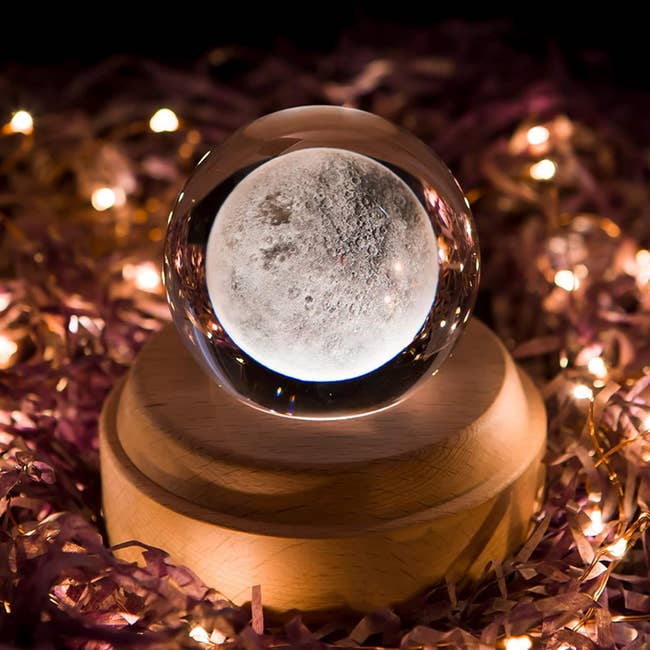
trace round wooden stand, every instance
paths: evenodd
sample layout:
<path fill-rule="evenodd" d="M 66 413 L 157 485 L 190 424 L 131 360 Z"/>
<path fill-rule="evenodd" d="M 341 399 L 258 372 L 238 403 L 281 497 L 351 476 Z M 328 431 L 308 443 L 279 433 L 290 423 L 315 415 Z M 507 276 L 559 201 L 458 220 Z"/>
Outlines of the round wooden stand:
<path fill-rule="evenodd" d="M 249 600 L 252 585 L 261 584 L 264 605 L 275 610 L 297 608 L 306 611 L 348 606 L 364 612 L 409 598 L 444 577 L 477 576 L 489 560 L 502 558 L 523 542 L 543 481 L 541 458 L 544 451 L 546 423 L 541 397 L 527 376 L 520 372 L 494 333 L 474 319 L 442 370 L 396 407 L 366 417 L 328 422 L 294 420 L 266 414 L 241 404 L 212 384 L 195 364 L 170 325 L 157 334 L 142 351 L 124 382 L 116 387 L 106 403 L 101 420 L 101 456 L 104 508 L 111 543 L 135 539 L 166 549 L 174 561 L 191 567 L 205 582 L 239 604 Z M 137 560 L 137 548 L 122 552 L 129 559 Z"/>

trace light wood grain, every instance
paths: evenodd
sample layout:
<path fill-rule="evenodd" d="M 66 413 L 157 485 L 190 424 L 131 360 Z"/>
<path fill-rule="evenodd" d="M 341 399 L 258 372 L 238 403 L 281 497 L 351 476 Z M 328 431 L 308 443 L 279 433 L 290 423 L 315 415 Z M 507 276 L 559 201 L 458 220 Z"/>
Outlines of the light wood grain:
<path fill-rule="evenodd" d="M 528 378 L 521 374 L 499 341 L 484 325 L 474 320 L 440 373 L 393 409 L 362 418 L 330 422 L 295 421 L 252 410 L 212 386 L 184 350 L 173 329 L 162 330 L 142 352 L 124 384 L 117 387 L 104 408 L 101 426 L 101 451 L 105 514 L 112 543 L 134 538 L 168 549 L 175 560 L 191 566 L 204 580 L 237 602 L 249 599 L 251 585 L 261 583 L 265 603 L 278 611 L 294 607 L 310 610 L 346 605 L 364 611 L 405 599 L 446 575 L 476 575 L 490 558 L 501 558 L 523 540 L 543 475 L 540 460 L 544 450 L 546 422 L 540 396 Z"/>

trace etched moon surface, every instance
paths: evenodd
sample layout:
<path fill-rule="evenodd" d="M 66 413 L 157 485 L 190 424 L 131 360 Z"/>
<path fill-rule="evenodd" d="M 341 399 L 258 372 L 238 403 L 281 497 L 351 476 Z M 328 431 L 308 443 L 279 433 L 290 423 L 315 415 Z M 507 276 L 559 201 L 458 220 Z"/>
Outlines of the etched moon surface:
<path fill-rule="evenodd" d="M 206 283 L 213 309 L 223 328 L 237 346 L 262 365 L 285 376 L 306 381 L 340 381 L 364 375 L 384 365 L 402 351 L 419 332 L 434 302 L 439 275 L 436 238 L 428 215 L 410 187 L 392 171 L 367 156 L 340 149 L 319 147 L 283 154 L 259 166 L 235 187 L 218 211 L 208 239 L 206 253 Z"/>

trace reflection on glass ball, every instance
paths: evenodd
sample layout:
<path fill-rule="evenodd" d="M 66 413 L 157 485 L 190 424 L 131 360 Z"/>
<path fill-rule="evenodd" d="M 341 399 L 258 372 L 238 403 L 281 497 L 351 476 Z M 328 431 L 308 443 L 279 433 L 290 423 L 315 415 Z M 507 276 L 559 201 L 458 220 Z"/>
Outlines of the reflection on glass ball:
<path fill-rule="evenodd" d="M 165 248 L 165 285 L 175 324 L 198 362 L 220 386 L 253 407 L 283 415 L 305 418 L 339 418 L 370 413 L 398 403 L 422 379 L 436 372 L 449 354 L 472 310 L 479 278 L 479 251 L 469 207 L 451 173 L 422 142 L 381 118 L 361 111 L 334 107 L 303 107 L 270 114 L 240 130 L 202 160 L 182 191 L 170 218 Z"/>

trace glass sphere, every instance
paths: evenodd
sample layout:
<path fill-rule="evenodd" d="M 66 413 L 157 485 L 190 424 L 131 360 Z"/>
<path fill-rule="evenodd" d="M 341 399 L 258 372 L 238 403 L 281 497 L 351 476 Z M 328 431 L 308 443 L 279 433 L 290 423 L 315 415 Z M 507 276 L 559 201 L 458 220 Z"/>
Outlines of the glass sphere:
<path fill-rule="evenodd" d="M 479 248 L 469 206 L 451 172 L 421 141 L 380 117 L 359 110 L 336 107 L 316 106 L 284 110 L 261 118 L 236 132 L 200 162 L 179 196 L 170 218 L 165 245 L 164 275 L 168 301 L 180 335 L 204 370 L 224 389 L 251 406 L 276 414 L 308 419 L 333 419 L 371 413 L 400 402 L 421 379 L 436 373 L 452 349 L 470 315 L 479 283 Z"/>

